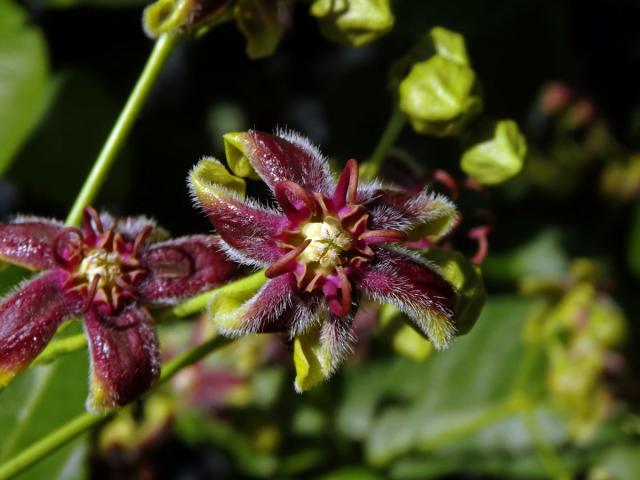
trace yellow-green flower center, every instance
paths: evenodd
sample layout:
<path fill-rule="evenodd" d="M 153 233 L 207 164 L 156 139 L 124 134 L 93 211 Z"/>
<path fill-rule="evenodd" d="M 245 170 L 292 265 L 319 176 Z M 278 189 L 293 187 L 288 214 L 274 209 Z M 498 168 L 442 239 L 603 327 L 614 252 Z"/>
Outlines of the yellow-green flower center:
<path fill-rule="evenodd" d="M 85 255 L 78 269 L 78 274 L 85 277 L 88 283 L 92 284 L 97 276 L 98 278 L 97 288 L 101 288 L 113 284 L 116 278 L 122 274 L 120 266 L 120 258 L 118 254 L 114 252 L 109 252 L 103 249 L 94 249 Z"/>
<path fill-rule="evenodd" d="M 352 244 L 352 239 L 349 233 L 344 230 L 339 220 L 327 216 L 322 222 L 311 222 L 306 224 L 301 230 L 302 235 L 311 242 L 298 258 L 303 262 L 308 263 L 314 262 L 325 268 L 332 268 L 341 264 L 341 253 L 350 249 Z"/>

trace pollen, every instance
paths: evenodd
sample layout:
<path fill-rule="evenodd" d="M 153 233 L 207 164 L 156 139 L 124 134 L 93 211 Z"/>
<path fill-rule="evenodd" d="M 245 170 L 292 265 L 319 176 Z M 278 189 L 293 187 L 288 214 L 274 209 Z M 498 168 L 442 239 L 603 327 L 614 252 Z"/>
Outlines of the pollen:
<path fill-rule="evenodd" d="M 305 263 L 310 263 L 314 262 L 325 268 L 332 268 L 341 264 L 341 253 L 348 250 L 352 247 L 352 239 L 350 234 L 343 229 L 340 221 L 331 217 L 327 217 L 321 222 L 311 222 L 306 224 L 301 230 L 302 235 L 311 242 L 308 246 L 301 254 L 299 259 Z"/>
<path fill-rule="evenodd" d="M 114 252 L 109 252 L 103 249 L 94 249 L 85 256 L 78 268 L 78 274 L 84 276 L 89 284 L 92 284 L 95 278 L 99 275 L 98 288 L 113 284 L 116 278 L 122 274 L 120 266 L 120 259 L 118 254 Z"/>

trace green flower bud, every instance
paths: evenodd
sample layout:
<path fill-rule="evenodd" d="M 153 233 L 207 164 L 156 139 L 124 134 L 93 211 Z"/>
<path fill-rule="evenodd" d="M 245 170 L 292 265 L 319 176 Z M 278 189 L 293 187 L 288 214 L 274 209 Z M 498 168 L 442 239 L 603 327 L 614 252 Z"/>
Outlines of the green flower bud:
<path fill-rule="evenodd" d="M 527 150 L 526 140 L 513 120 L 503 120 L 496 123 L 493 138 L 476 144 L 464 153 L 461 162 L 461 168 L 466 173 L 482 184 L 491 185 L 502 183 L 519 173 L 523 166 Z"/>
<path fill-rule="evenodd" d="M 437 27 L 430 31 L 430 37 L 435 54 L 425 61 L 414 64 L 409 73 L 399 84 L 399 105 L 402 112 L 406 114 L 414 130 L 419 133 L 440 136 L 451 136 L 459 134 L 469 121 L 475 117 L 482 109 L 482 101 L 475 72 L 470 66 L 463 37 L 459 34 Z"/>
<path fill-rule="evenodd" d="M 279 43 L 289 16 L 289 2 L 281 0 L 238 0 L 234 10 L 237 26 L 247 40 L 247 54 L 251 59 L 261 58 L 271 55 L 275 50 Z"/>
<path fill-rule="evenodd" d="M 480 267 L 473 264 L 459 252 L 435 249 L 431 249 L 422 255 L 438 267 L 442 276 L 456 288 L 458 295 L 455 318 L 457 335 L 462 335 L 466 333 L 472 328 L 480 314 L 486 300 L 486 293 Z"/>
<path fill-rule="evenodd" d="M 145 8 L 143 15 L 143 27 L 147 35 L 152 38 L 156 38 L 162 34 L 170 32 L 186 31 L 190 33 L 196 33 L 202 29 L 206 29 L 229 19 L 229 11 L 226 7 L 230 4 L 229 0 L 159 0 Z"/>
<path fill-rule="evenodd" d="M 390 5 L 390 0 L 315 0 L 311 6 L 311 14 L 319 19 L 320 29 L 325 36 L 334 41 L 352 46 L 359 47 L 372 42 L 390 31 L 395 21 Z"/>

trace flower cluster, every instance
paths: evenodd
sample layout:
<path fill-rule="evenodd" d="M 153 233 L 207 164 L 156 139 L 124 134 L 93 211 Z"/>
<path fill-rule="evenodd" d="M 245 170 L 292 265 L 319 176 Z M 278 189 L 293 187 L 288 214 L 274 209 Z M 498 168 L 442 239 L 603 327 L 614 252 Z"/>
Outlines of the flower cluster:
<path fill-rule="evenodd" d="M 159 373 L 158 347 L 152 318 L 145 305 L 167 305 L 215 286 L 228 279 L 236 273 L 238 267 L 221 253 L 219 237 L 207 235 L 190 236 L 170 241 L 159 241 L 165 234 L 154 222 L 144 218 L 117 218 L 86 208 L 82 228 L 66 227 L 59 223 L 39 218 L 19 218 L 13 223 L 0 225 L 0 259 L 33 270 L 44 270 L 0 303 L 0 387 L 5 385 L 43 350 L 63 321 L 76 316 L 83 316 L 91 358 L 91 391 L 87 404 L 90 410 L 102 410 L 126 404 L 143 394 L 155 381 Z"/>
<path fill-rule="evenodd" d="M 325 158 L 305 139 L 295 134 L 280 131 L 277 135 L 252 131 L 226 135 L 228 161 L 232 171 L 250 176 L 258 175 L 271 189 L 278 204 L 278 208 L 267 208 L 244 198 L 245 181 L 230 174 L 221 163 L 213 159 L 204 159 L 194 169 L 190 178 L 193 195 L 223 239 L 225 250 L 236 262 L 266 268 L 267 283 L 238 309 L 212 316 L 216 325 L 223 334 L 236 335 L 257 332 L 286 332 L 294 341 L 294 360 L 297 368 L 296 389 L 300 391 L 311 387 L 330 375 L 352 349 L 352 320 L 361 296 L 365 295 L 379 302 L 396 305 L 411 321 L 413 326 L 438 348 L 446 347 L 456 332 L 454 316 L 457 296 L 454 287 L 440 275 L 436 267 L 404 247 L 405 242 L 414 238 L 417 232 L 435 237 L 446 234 L 455 222 L 456 214 L 453 204 L 443 196 L 424 191 L 414 194 L 360 181 L 356 160 L 349 160 L 336 183 Z"/>

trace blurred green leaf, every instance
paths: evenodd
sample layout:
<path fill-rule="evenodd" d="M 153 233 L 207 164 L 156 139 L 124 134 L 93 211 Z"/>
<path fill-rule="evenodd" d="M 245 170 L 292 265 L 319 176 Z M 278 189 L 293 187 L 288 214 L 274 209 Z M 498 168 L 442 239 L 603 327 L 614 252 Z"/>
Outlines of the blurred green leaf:
<path fill-rule="evenodd" d="M 11 0 L 0 0 L 0 176 L 6 171 L 18 150 L 29 135 L 43 112 L 48 98 L 48 58 L 45 40 L 39 29 L 26 23 L 27 19 L 24 10 Z"/>
<path fill-rule="evenodd" d="M 5 264 L 0 263 L 0 298 L 4 297 L 15 285 L 28 276 L 29 272 L 26 270 L 13 265 Z"/>
<path fill-rule="evenodd" d="M 486 453 L 495 449 L 519 450 L 532 448 L 530 435 L 510 404 L 512 393 L 511 388 L 519 371 L 524 349 L 519 337 L 524 321 L 538 307 L 538 301 L 514 297 L 494 297 L 487 304 L 475 328 L 466 336 L 456 339 L 448 351 L 434 354 L 426 364 L 415 364 L 400 360 L 384 363 L 362 364 L 348 372 L 345 384 L 345 400 L 338 413 L 338 427 L 342 435 L 365 441 L 365 452 L 369 461 L 376 465 L 385 464 L 397 457 L 413 451 L 440 451 L 452 448 Z M 552 412 L 540 407 L 534 410 L 539 426 L 549 441 L 558 442 L 564 438 L 563 422 L 559 421 Z"/>
<path fill-rule="evenodd" d="M 601 479 L 612 480 L 637 480 L 640 470 L 640 445 L 625 445 L 614 448 L 606 452 L 592 471 L 590 478 L 597 480 Z"/>
<path fill-rule="evenodd" d="M 361 467 L 343 467 L 327 475 L 321 477 L 321 480 L 381 480 L 385 478 L 367 468 Z"/>
<path fill-rule="evenodd" d="M 628 242 L 627 253 L 628 266 L 631 271 L 636 277 L 640 277 L 640 201 L 635 206 Z"/>
<path fill-rule="evenodd" d="M 11 177 L 29 196 L 43 203 L 52 203 L 60 209 L 64 209 L 73 202 L 118 114 L 119 105 L 100 82 L 83 72 L 74 71 L 67 73 L 61 78 L 56 98 L 36 134 L 21 151 L 17 161 L 11 171 Z M 126 145 L 113 168 L 96 204 L 119 203 L 128 194 L 130 163 L 127 159 L 129 151 Z"/>
<path fill-rule="evenodd" d="M 88 356 L 86 351 L 71 354 L 61 358 L 53 364 L 27 370 L 17 377 L 0 395 L 0 464 L 44 436 L 58 428 L 84 410 L 84 404 L 87 393 Z M 21 475 L 21 479 L 57 479 L 80 478 L 79 472 L 84 463 L 83 439 L 81 438 L 49 456 Z"/>
<path fill-rule="evenodd" d="M 507 252 L 493 253 L 488 257 L 483 265 L 483 274 L 486 279 L 499 282 L 516 282 L 525 277 L 535 277 L 547 279 L 562 279 L 568 271 L 568 258 L 562 246 L 560 231 L 554 229 L 542 230 L 527 242 Z"/>

